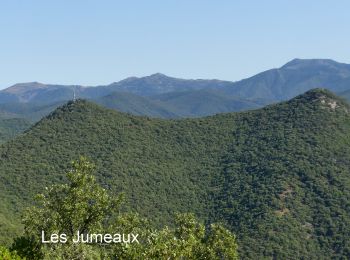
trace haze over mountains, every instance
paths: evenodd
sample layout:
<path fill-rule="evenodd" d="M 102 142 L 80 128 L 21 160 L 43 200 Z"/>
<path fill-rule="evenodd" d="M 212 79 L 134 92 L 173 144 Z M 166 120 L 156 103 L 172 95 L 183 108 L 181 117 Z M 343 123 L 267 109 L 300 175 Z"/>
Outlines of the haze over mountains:
<path fill-rule="evenodd" d="M 225 92 L 245 98 L 253 99 L 260 98 L 267 100 L 275 100 L 280 101 L 289 99 L 308 90 L 318 87 L 326 88 L 336 93 L 349 89 L 350 77 L 350 64 L 339 63 L 332 60 L 324 59 L 311 59 L 307 60 L 299 59 L 294 59 L 280 68 L 266 71 L 247 79 L 242 80 L 233 84 L 234 87 L 225 87 Z"/>
<path fill-rule="evenodd" d="M 258 108 L 268 104 L 289 99 L 310 89 L 320 87 L 326 88 L 336 93 L 340 93 L 350 89 L 350 65 L 336 62 L 332 60 L 318 59 L 305 60 L 301 59 L 296 59 L 289 62 L 280 68 L 266 71 L 246 79 L 236 82 L 216 80 L 188 80 L 169 77 L 159 73 L 140 78 L 132 77 L 104 86 L 91 87 L 42 84 L 37 82 L 17 84 L 4 90 L 0 91 L 0 108 L 4 111 L 32 121 L 36 121 L 64 102 L 72 99 L 74 89 L 78 98 L 93 100 L 102 105 L 138 115 L 144 115 L 163 118 L 194 117 L 212 115 L 217 113 L 239 111 Z M 26 103 L 26 113 L 13 109 L 22 106 Z M 34 114 L 27 112 L 33 110 Z"/>
<path fill-rule="evenodd" d="M 136 116 L 114 111 L 84 100 L 66 103 L 22 134 L 0 146 L 0 234 L 15 234 L 20 230 L 19 219 L 21 210 L 33 202 L 33 195 L 54 183 L 64 182 L 64 173 L 71 161 L 81 155 L 88 156 L 96 165 L 97 180 L 112 193 L 125 192 L 128 207 L 151 220 L 154 225 L 169 224 L 174 212 L 193 212 L 204 221 L 225 223 L 237 236 L 241 258 L 249 259 L 338 259 L 350 257 L 350 177 L 350 106 L 345 102 L 325 89 L 315 89 L 307 92 L 288 101 L 268 106 L 264 108 L 245 112 L 220 114 L 210 117 L 174 120 L 168 120 Z"/>

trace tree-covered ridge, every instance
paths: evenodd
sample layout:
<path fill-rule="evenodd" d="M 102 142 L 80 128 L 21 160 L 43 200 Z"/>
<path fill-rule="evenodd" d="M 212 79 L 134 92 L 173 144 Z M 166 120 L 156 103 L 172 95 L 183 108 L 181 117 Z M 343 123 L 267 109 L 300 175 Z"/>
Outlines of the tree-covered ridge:
<path fill-rule="evenodd" d="M 252 113 L 251 117 L 242 119 L 244 126 L 240 127 L 249 138 L 237 140 L 223 159 L 222 178 L 215 183 L 220 187 L 215 214 L 219 214 L 219 219 L 225 219 L 245 243 L 242 252 L 250 252 L 245 255 L 253 259 L 261 258 L 261 253 L 280 259 L 312 259 L 349 257 L 350 249 L 349 237 L 350 211 L 349 146 L 350 138 L 349 133 L 350 127 L 349 106 L 343 101 L 327 91 L 320 90 L 309 92 L 288 102 L 273 106 L 264 109 L 266 113 Z M 258 253 L 251 251 L 252 247 L 256 248 Z"/>
<path fill-rule="evenodd" d="M 154 225 L 170 224 L 174 212 L 194 212 L 200 219 L 211 222 L 225 221 L 237 237 L 242 258 L 311 258 L 349 257 L 349 230 L 350 212 L 349 203 L 350 199 L 349 158 L 350 126 L 349 105 L 328 91 L 319 89 L 310 91 L 287 102 L 269 106 L 263 109 L 245 112 L 224 114 L 199 119 L 163 120 L 132 116 L 105 109 L 85 101 L 70 102 L 39 122 L 23 135 L 1 146 L 0 151 L 0 198 L 4 206 L 1 213 L 6 220 L 18 215 L 17 210 L 30 203 L 33 195 L 41 191 L 42 187 L 65 180 L 63 173 L 67 166 L 61 163 L 75 159 L 79 155 L 84 155 L 96 162 L 98 181 L 112 192 L 125 192 L 128 207 L 151 220 Z"/>
<path fill-rule="evenodd" d="M 134 115 L 145 115 L 153 117 L 164 118 L 175 118 L 179 116 L 179 114 L 171 108 L 166 105 L 168 104 L 163 104 L 159 102 L 151 100 L 151 99 L 133 94 L 126 92 L 114 92 L 106 96 L 93 100 L 92 101 L 105 107 L 113 109 L 122 112 L 130 113 Z"/>

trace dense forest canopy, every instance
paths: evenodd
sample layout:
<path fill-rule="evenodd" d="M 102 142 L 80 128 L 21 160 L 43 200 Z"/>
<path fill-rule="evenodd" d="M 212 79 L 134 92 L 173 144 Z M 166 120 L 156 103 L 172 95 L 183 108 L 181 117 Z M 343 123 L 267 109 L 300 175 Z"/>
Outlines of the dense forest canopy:
<path fill-rule="evenodd" d="M 195 219 L 194 214 L 177 214 L 175 218 L 175 228 L 170 228 L 166 226 L 160 230 L 152 228 L 147 219 L 141 218 L 135 213 L 122 213 L 118 210 L 123 202 L 123 193 L 111 197 L 108 191 L 98 184 L 94 176 L 94 164 L 82 157 L 72 163 L 72 168 L 65 174 L 69 182 L 47 187 L 44 192 L 36 196 L 36 205 L 26 209 L 23 218 L 24 230 L 23 234 L 15 239 L 10 249 L 0 247 L 0 258 L 6 260 L 17 259 L 21 258 L 30 260 L 45 259 L 81 259 L 102 260 L 123 259 L 128 260 L 147 259 L 210 259 L 214 260 L 227 259 L 233 260 L 238 259 L 236 238 L 233 234 L 220 224 L 212 224 L 206 227 Z"/>
<path fill-rule="evenodd" d="M 96 163 L 96 176 L 99 183 L 113 194 L 125 191 L 126 203 L 122 210 L 132 210 L 149 219 L 155 227 L 171 223 L 175 212 L 193 212 L 198 218 L 206 223 L 219 221 L 225 223 L 237 236 L 241 258 L 260 259 L 264 257 L 282 259 L 303 257 L 307 259 L 350 257 L 350 180 L 349 176 L 350 156 L 350 109 L 347 103 L 326 90 L 316 88 L 289 101 L 247 112 L 221 114 L 205 118 L 174 120 L 165 120 L 134 116 L 113 111 L 83 100 L 69 103 L 59 108 L 17 138 L 0 146 L 0 199 L 3 206 L 0 210 L 0 235 L 20 233 L 20 213 L 24 207 L 31 204 L 33 196 L 47 186 L 66 181 L 64 173 L 69 166 L 68 162 L 83 154 Z"/>

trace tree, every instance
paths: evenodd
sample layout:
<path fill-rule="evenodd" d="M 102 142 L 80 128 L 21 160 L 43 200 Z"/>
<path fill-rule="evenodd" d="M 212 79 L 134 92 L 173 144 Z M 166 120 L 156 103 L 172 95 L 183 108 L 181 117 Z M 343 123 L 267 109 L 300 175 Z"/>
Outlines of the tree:
<path fill-rule="evenodd" d="M 132 247 L 121 244 L 115 245 L 113 249 L 113 255 L 120 259 L 214 259 L 238 259 L 237 246 L 235 236 L 221 225 L 217 224 L 212 224 L 208 229 L 196 220 L 193 214 L 177 214 L 175 220 L 175 228 L 166 227 L 161 230 L 155 230 L 150 227 L 147 221 L 133 214 L 124 216 L 120 216 L 117 221 L 115 226 L 116 228 L 135 232 L 139 232 L 141 237 L 140 244 L 134 245 Z"/>
<path fill-rule="evenodd" d="M 0 246 L 0 259 L 5 260 L 21 260 L 21 257 L 18 256 L 16 252 L 12 252 L 8 249 L 6 247 Z"/>
<path fill-rule="evenodd" d="M 38 205 L 27 209 L 24 215 L 23 222 L 25 227 L 23 236 L 16 239 L 11 249 L 17 251 L 19 255 L 28 259 L 129 259 L 237 259 L 237 247 L 235 236 L 220 225 L 212 225 L 207 231 L 204 225 L 197 222 L 193 214 L 177 214 L 175 222 L 175 228 L 166 227 L 161 230 L 154 229 L 147 220 L 134 213 L 118 213 L 123 196 L 122 194 L 115 197 L 110 196 L 106 190 L 99 185 L 93 175 L 94 165 L 83 157 L 73 163 L 72 168 L 67 174 L 68 184 L 54 185 L 46 189 L 45 193 L 37 196 Z M 106 245 L 102 243 L 73 243 L 73 238 L 78 230 L 82 234 L 96 233 L 101 234 L 120 232 L 136 234 L 140 237 L 138 243 L 133 244 L 127 243 L 116 243 Z M 47 234 L 66 234 L 66 243 L 42 243 L 43 231 Z M 44 236 L 45 240 L 49 239 Z"/>
<path fill-rule="evenodd" d="M 115 198 L 111 197 L 106 190 L 99 185 L 93 175 L 94 165 L 82 156 L 79 160 L 72 163 L 72 168 L 67 174 L 68 184 L 64 184 L 54 185 L 46 189 L 45 194 L 39 194 L 36 198 L 39 205 L 27 209 L 24 215 L 23 221 L 25 228 L 24 236 L 16 239 L 13 248 L 18 250 L 19 253 L 29 258 L 39 259 L 46 255 L 62 255 L 63 258 L 72 259 L 79 259 L 88 258 L 92 255 L 92 251 L 99 251 L 98 248 L 92 249 L 93 245 L 84 245 L 71 243 L 72 239 L 78 230 L 82 233 L 101 232 L 106 229 L 117 212 L 122 200 L 122 194 Z M 67 238 L 67 243 L 55 243 L 45 244 L 41 243 L 43 230 L 47 234 L 66 234 Z"/>

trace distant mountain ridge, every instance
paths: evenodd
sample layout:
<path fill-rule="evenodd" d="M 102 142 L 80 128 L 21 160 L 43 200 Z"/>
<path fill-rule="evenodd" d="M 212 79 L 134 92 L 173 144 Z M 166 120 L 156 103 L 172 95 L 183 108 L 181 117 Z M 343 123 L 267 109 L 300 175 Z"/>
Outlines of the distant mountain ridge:
<path fill-rule="evenodd" d="M 156 73 L 149 76 L 139 78 L 135 77 L 128 78 L 124 80 L 114 83 L 110 84 L 107 88 L 114 90 L 130 92 L 136 94 L 143 96 L 149 96 L 167 93 L 170 92 L 175 92 L 195 90 L 206 89 L 218 89 L 231 86 L 233 82 L 211 79 L 213 80 L 201 79 L 183 79 L 171 77 L 165 75 L 160 73 Z"/>
<path fill-rule="evenodd" d="M 304 92 L 314 88 L 326 88 L 337 93 L 350 88 L 350 65 L 327 59 L 294 59 L 278 69 L 272 69 L 258 74 L 252 77 L 233 83 L 233 87 L 225 88 L 225 91 L 230 94 L 249 99 L 260 98 L 268 100 L 275 100 L 280 101 L 289 99 Z"/>
<path fill-rule="evenodd" d="M 71 100 L 74 89 L 80 98 L 96 98 L 116 91 L 121 92 L 127 92 L 143 96 L 149 96 L 172 92 L 206 89 L 215 89 L 231 85 L 233 83 L 228 81 L 199 79 L 195 80 L 189 79 L 190 80 L 170 77 L 160 73 L 156 73 L 149 76 L 139 78 L 137 77 L 130 77 L 126 79 L 106 85 L 102 85 L 94 87 L 88 87 L 77 85 L 63 85 L 45 84 L 37 82 L 19 83 L 0 91 L 0 103 L 6 103 L 6 97 L 10 95 L 13 99 L 17 98 L 17 101 L 26 102 L 34 102 L 42 95 L 46 95 L 47 93 L 58 94 L 53 92 L 59 90 L 63 92 L 54 98 L 60 98 L 65 101 L 67 98 L 63 93 L 69 91 Z"/>
<path fill-rule="evenodd" d="M 16 84 L 0 92 L 0 106 L 4 112 L 14 112 L 6 109 L 17 104 L 27 103 L 27 107 L 51 106 L 53 110 L 55 105 L 72 99 L 74 91 L 77 97 L 94 101 L 111 108 L 140 115 L 165 118 L 186 117 L 197 117 L 211 115 L 223 112 L 230 112 L 254 109 L 265 105 L 292 98 L 313 88 L 323 87 L 337 93 L 345 92 L 350 89 L 350 65 L 327 59 L 295 59 L 278 68 L 265 71 L 246 79 L 235 82 L 217 80 L 195 79 L 182 79 L 171 77 L 158 73 L 144 77 L 131 77 L 110 84 L 93 87 L 87 87 L 76 85 L 66 85 L 44 84 L 36 82 Z M 20 113 L 16 117 L 24 117 L 30 120 L 37 120 L 37 116 L 32 118 Z M 49 110 L 36 111 L 36 115 L 44 115 Z"/>
<path fill-rule="evenodd" d="M 235 111 L 241 111 L 250 109 L 254 109 L 258 108 L 262 106 L 258 100 L 251 100 L 238 98 L 231 96 L 225 95 L 225 93 L 219 90 L 209 89 L 200 89 L 196 90 L 173 92 L 169 92 L 157 95 L 151 97 L 152 100 L 156 101 L 161 102 L 171 108 L 180 117 L 198 117 L 221 113 Z"/>

